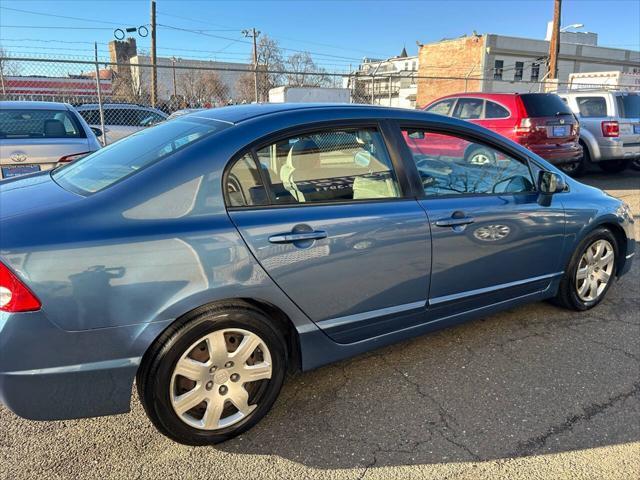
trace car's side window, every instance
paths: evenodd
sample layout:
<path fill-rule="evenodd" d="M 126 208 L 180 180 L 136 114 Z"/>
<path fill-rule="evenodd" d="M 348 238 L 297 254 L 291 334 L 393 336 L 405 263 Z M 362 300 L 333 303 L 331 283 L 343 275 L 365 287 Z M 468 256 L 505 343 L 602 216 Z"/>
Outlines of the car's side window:
<path fill-rule="evenodd" d="M 485 108 L 485 118 L 490 119 L 507 118 L 510 116 L 510 112 L 504 107 L 494 102 L 487 100 Z"/>
<path fill-rule="evenodd" d="M 229 206 L 234 207 L 239 207 L 260 205 L 264 205 L 268 204 L 268 198 L 258 170 L 251 154 L 246 154 L 238 159 L 228 172 L 225 178 L 225 188 Z"/>
<path fill-rule="evenodd" d="M 591 117 L 607 117 L 607 109 L 606 100 L 604 97 L 592 96 L 590 97 L 577 97 L 576 100 L 579 110 L 581 116 L 586 118 Z"/>
<path fill-rule="evenodd" d="M 450 99 L 446 99 L 438 102 L 434 104 L 426 109 L 427 112 L 447 116 L 449 113 L 453 104 L 455 103 L 455 97 Z"/>
<path fill-rule="evenodd" d="M 473 142 L 451 134 L 434 133 L 419 129 L 403 129 L 403 136 L 412 155 L 420 175 L 424 190 L 427 195 L 492 194 L 521 193 L 535 191 L 534 181 L 527 163 L 511 157 L 487 145 Z"/>
<path fill-rule="evenodd" d="M 481 99 L 467 98 L 460 98 L 457 103 L 453 113 L 453 117 L 467 120 L 476 119 L 480 119 L 482 114 L 483 104 L 484 101 Z"/>
<path fill-rule="evenodd" d="M 257 152 L 258 159 L 272 191 L 272 200 L 277 204 L 294 204 L 389 198 L 400 197 L 400 189 L 381 134 L 374 128 L 325 130 L 284 139 L 261 148 Z"/>

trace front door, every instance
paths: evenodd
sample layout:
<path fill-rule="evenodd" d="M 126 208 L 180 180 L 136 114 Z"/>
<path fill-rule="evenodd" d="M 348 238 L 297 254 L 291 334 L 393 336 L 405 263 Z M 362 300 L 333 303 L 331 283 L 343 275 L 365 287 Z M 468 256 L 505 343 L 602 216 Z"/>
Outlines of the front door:
<path fill-rule="evenodd" d="M 563 272 L 559 262 L 564 232 L 564 211 L 558 198 L 554 197 L 550 206 L 542 207 L 539 203 L 534 180 L 528 160 L 505 154 L 490 145 L 470 141 L 455 135 L 430 132 L 413 128 L 402 131 L 413 157 L 424 187 L 425 196 L 420 201 L 429 218 L 432 237 L 432 272 L 429 299 L 429 310 L 438 316 L 446 316 L 542 291 Z M 463 152 L 457 155 L 440 154 L 428 146 L 433 140 L 433 144 L 458 143 L 458 148 L 447 150 Z"/>
<path fill-rule="evenodd" d="M 354 127 L 307 132 L 274 141 L 242 157 L 227 173 L 227 198 L 230 216 L 255 257 L 273 280 L 313 321 L 337 342 L 349 343 L 424 322 L 430 263 L 429 228 L 424 210 L 415 199 L 406 197 L 380 131 L 377 127 L 358 128 Z"/>

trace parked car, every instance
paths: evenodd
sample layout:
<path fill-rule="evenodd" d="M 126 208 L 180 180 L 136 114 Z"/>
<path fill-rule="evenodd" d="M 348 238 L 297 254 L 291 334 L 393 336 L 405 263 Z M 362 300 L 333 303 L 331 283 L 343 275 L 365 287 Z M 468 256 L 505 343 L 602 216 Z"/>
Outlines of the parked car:
<path fill-rule="evenodd" d="M 621 172 L 634 162 L 637 168 L 640 169 L 640 92 L 632 92 L 608 90 L 577 90 L 559 94 L 579 118 L 581 127 L 580 134 L 580 142 L 583 148 L 585 160 L 597 164 L 603 171 L 614 173 Z"/>
<path fill-rule="evenodd" d="M 582 162 L 582 148 L 579 144 L 579 123 L 568 106 L 555 94 L 547 93 L 462 93 L 437 99 L 423 109 L 428 112 L 459 118 L 477 124 L 494 131 L 522 145 L 569 174 L 573 174 Z"/>
<path fill-rule="evenodd" d="M 89 126 L 71 105 L 63 103 L 31 101 L 0 101 L 0 179 L 4 179 L 50 169 L 64 163 L 71 162 L 99 149 L 100 145 L 95 134 Z"/>
<path fill-rule="evenodd" d="M 132 104 L 103 104 L 105 133 L 107 144 L 113 143 L 118 140 L 155 124 L 163 121 L 167 118 L 167 114 L 158 109 Z M 101 128 L 101 124 L 99 108 L 98 104 L 85 104 L 77 107 L 78 111 L 92 127 Z"/>
<path fill-rule="evenodd" d="M 417 111 L 357 105 L 259 104 L 220 108 L 178 118 L 143 131 L 56 171 L 1 183 L 0 290 L 0 401 L 23 418 L 47 420 L 114 414 L 129 411 L 133 379 L 146 412 L 159 431 L 177 441 L 196 445 L 220 442 L 249 429 L 267 413 L 277 397 L 289 368 L 306 370 L 408 338 L 522 304 L 547 299 L 574 310 L 588 310 L 602 301 L 615 279 L 629 271 L 635 247 L 633 218 L 627 205 L 597 189 L 576 182 L 524 147 L 473 123 Z M 497 159 L 491 162 L 469 162 L 465 155 L 437 156 L 417 151 L 434 136 L 445 136 L 474 150 L 479 146 Z"/>

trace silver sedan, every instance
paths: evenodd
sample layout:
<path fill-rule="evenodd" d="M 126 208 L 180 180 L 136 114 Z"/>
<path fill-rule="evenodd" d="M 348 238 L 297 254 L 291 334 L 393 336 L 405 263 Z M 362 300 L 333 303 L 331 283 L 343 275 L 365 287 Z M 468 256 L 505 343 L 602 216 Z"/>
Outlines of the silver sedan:
<path fill-rule="evenodd" d="M 32 101 L 2 101 L 0 105 L 0 179 L 4 179 L 50 169 L 60 164 L 71 162 L 97 150 L 101 147 L 93 130 L 71 105 L 64 103 Z"/>

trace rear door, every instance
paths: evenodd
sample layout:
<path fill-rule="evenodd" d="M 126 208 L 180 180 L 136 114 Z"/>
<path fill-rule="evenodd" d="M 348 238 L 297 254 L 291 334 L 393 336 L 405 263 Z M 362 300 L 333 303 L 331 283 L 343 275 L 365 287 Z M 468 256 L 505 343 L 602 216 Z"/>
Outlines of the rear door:
<path fill-rule="evenodd" d="M 507 105 L 499 103 L 488 98 L 485 103 L 484 115 L 482 121 L 478 122 L 480 125 L 508 138 L 513 139 L 514 135 L 514 131 L 517 123 L 515 116 L 515 112 L 511 112 Z"/>
<path fill-rule="evenodd" d="M 269 141 L 243 156 L 226 172 L 225 183 L 229 215 L 254 255 L 269 275 L 294 302 L 336 342 L 349 343 L 421 323 L 424 319 L 430 268 L 430 237 L 425 212 L 412 196 L 397 155 L 388 148 L 383 126 L 375 124 L 351 124 L 339 127 L 308 129 Z"/>

